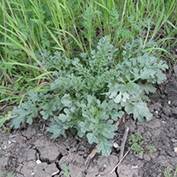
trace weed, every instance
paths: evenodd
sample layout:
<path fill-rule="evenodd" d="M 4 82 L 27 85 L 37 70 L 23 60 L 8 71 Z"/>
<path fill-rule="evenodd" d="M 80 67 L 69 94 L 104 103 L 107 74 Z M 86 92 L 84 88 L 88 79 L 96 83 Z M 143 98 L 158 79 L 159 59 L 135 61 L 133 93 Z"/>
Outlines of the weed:
<path fill-rule="evenodd" d="M 152 154 L 157 151 L 156 147 L 155 146 L 151 144 L 152 145 L 147 145 L 146 148 L 149 153 Z"/>
<path fill-rule="evenodd" d="M 71 176 L 69 168 L 65 163 L 63 166 L 62 164 L 62 175 L 65 177 L 70 177 Z"/>
<path fill-rule="evenodd" d="M 165 176 L 163 177 L 177 177 L 177 167 L 175 171 L 174 172 L 171 168 L 167 167 L 169 168 L 166 168 L 163 175 Z"/>
<path fill-rule="evenodd" d="M 143 154 L 144 153 L 144 149 L 142 145 L 143 145 L 143 138 L 139 133 L 135 133 L 131 135 L 130 134 L 129 141 L 130 149 L 136 154 Z"/>
<path fill-rule="evenodd" d="M 87 138 L 90 144 L 97 144 L 98 151 L 105 155 L 110 154 L 112 145 L 112 141 L 115 131 L 117 130 L 116 123 L 125 113 L 133 115 L 134 119 L 142 121 L 151 119 L 152 115 L 147 106 L 148 96 L 146 95 L 155 91 L 154 85 L 162 83 L 166 78 L 163 72 L 167 69 L 167 65 L 162 61 L 153 56 L 148 54 L 144 51 L 136 49 L 132 57 L 130 50 L 124 51 L 124 60 L 121 62 L 117 60 L 117 50 L 110 42 L 109 37 L 104 37 L 99 42 L 95 50 L 92 50 L 90 54 L 86 53 L 77 58 L 71 59 L 59 54 L 52 58 L 55 60 L 53 68 L 55 71 L 53 76 L 55 79 L 44 88 L 43 91 L 37 92 L 29 92 L 26 98 L 19 106 L 14 108 L 11 115 L 12 122 L 12 127 L 18 128 L 25 123 L 32 124 L 34 120 L 40 117 L 51 123 L 48 130 L 52 135 L 54 139 L 61 135 L 66 135 L 65 131 L 72 128 L 76 129 L 78 136 Z M 133 147 L 141 142 L 136 135 L 133 140 Z M 46 66 L 52 67 L 47 62 Z M 134 43 L 130 45 L 133 48 Z"/>

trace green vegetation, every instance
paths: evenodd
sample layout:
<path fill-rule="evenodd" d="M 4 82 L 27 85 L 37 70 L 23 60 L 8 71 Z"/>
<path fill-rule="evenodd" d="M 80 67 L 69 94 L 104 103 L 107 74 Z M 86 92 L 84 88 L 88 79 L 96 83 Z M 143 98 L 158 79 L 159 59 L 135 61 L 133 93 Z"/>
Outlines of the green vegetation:
<path fill-rule="evenodd" d="M 0 177 L 14 177 L 14 174 L 9 172 L 0 172 Z"/>
<path fill-rule="evenodd" d="M 34 120 L 39 117 L 50 122 L 48 130 L 56 138 L 61 135 L 65 135 L 65 131 L 72 128 L 77 130 L 78 137 L 86 137 L 91 144 L 98 144 L 98 150 L 105 155 L 110 153 L 111 151 L 112 144 L 110 140 L 114 137 L 114 133 L 117 129 L 116 125 L 116 121 L 126 113 L 133 114 L 134 119 L 142 121 L 151 119 L 152 115 L 149 110 L 146 103 L 148 100 L 147 94 L 152 93 L 155 91 L 154 85 L 162 83 L 166 78 L 164 72 L 168 67 L 164 62 L 149 54 L 142 50 L 137 49 L 133 46 L 138 42 L 126 46 L 130 47 L 124 51 L 124 58 L 122 62 L 117 60 L 117 51 L 110 43 L 107 37 L 103 37 L 99 42 L 96 49 L 92 50 L 90 54 L 82 53 L 80 57 L 71 59 L 68 58 L 59 54 L 52 56 L 55 60 L 53 66 L 50 59 L 45 65 L 52 68 L 56 71 L 53 76 L 55 79 L 39 92 L 35 91 L 29 93 L 24 102 L 14 109 L 11 116 L 12 122 L 12 126 L 15 128 L 19 128 L 21 124 L 27 123 L 32 124 Z"/>
<path fill-rule="evenodd" d="M 11 112 L 4 116 L 6 111 L 0 110 L 3 112 L 0 119 L 0 126 L 3 126 L 5 121 L 10 120 L 13 128 L 18 128 L 26 124 L 31 124 L 37 119 L 44 119 L 48 126 L 48 130 L 55 138 L 61 135 L 65 135 L 67 129 L 75 129 L 79 137 L 86 137 L 91 144 L 98 144 L 98 150 L 104 154 L 110 154 L 112 144 L 111 141 L 117 128 L 116 121 L 125 114 L 129 114 L 133 115 L 134 119 L 141 121 L 150 119 L 152 116 L 147 106 L 148 98 L 148 94 L 155 91 L 155 85 L 162 83 L 165 79 L 164 71 L 168 68 L 167 64 L 159 59 L 174 59 L 173 53 L 171 52 L 177 43 L 176 37 L 177 33 L 177 29 L 176 25 L 177 19 L 177 12 L 176 8 L 177 0 L 142 0 L 138 1 L 126 0 L 55 0 L 51 1 L 47 0 L 0 0 L 0 105 L 18 105 Z"/>
<path fill-rule="evenodd" d="M 146 45 L 148 41 L 156 41 L 158 45 L 148 47 L 148 52 L 156 51 L 159 57 L 172 58 L 170 52 L 176 45 L 176 36 L 177 32 L 176 21 L 177 12 L 176 8 L 177 0 L 155 0 L 151 1 L 147 0 L 136 1 L 128 0 L 91 0 L 87 1 L 83 0 L 55 0 L 51 2 L 50 0 L 1 0 L 0 3 L 0 87 L 0 102 L 10 101 L 12 103 L 16 102 L 19 103 L 27 91 L 35 87 L 37 89 L 43 86 L 43 84 L 50 81 L 52 71 L 44 66 L 43 63 L 47 54 L 52 55 L 57 51 L 63 52 L 65 56 L 72 58 L 82 52 L 87 52 L 92 50 L 100 38 L 109 35 L 111 38 L 111 43 L 119 49 L 119 58 L 122 58 L 123 46 L 128 42 L 133 41 L 138 38 L 142 38 L 142 46 Z"/>
<path fill-rule="evenodd" d="M 130 149 L 136 154 L 140 154 L 140 155 L 144 153 L 143 144 L 143 139 L 142 135 L 138 134 L 140 133 L 135 133 L 131 135 L 130 134 L 129 141 Z"/>
<path fill-rule="evenodd" d="M 147 145 L 146 149 L 150 155 L 151 154 L 152 154 L 156 152 L 157 150 L 155 146 L 156 145 L 151 144 L 149 145 Z"/>
<path fill-rule="evenodd" d="M 60 169 L 62 169 L 61 174 L 65 177 L 70 177 L 71 175 L 69 168 L 69 166 L 65 164 L 61 166 L 63 167 Z"/>
<path fill-rule="evenodd" d="M 164 177 L 177 177 L 177 167 L 175 171 L 174 171 L 170 168 L 166 168 L 164 172 Z"/>

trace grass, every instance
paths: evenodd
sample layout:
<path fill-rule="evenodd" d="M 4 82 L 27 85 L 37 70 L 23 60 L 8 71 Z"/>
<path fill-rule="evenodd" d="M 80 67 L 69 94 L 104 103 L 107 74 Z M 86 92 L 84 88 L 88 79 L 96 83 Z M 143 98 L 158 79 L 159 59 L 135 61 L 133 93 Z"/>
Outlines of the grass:
<path fill-rule="evenodd" d="M 177 20 L 177 10 L 176 8 L 177 0 L 156 0 L 152 1 L 146 0 L 135 1 L 129 0 L 91 0 L 87 1 L 83 0 L 53 0 L 52 3 L 48 0 L 1 0 L 0 3 L 0 103 L 9 102 L 13 103 L 21 101 L 21 96 L 25 94 L 27 90 L 34 88 L 41 89 L 41 83 L 50 81 L 52 71 L 47 69 L 43 64 L 44 58 L 40 56 L 46 52 L 53 53 L 58 50 L 69 57 L 78 55 L 78 53 L 91 51 L 100 38 L 104 36 L 109 35 L 113 44 L 120 49 L 120 59 L 122 54 L 124 44 L 138 38 L 142 38 L 144 47 L 148 41 L 154 40 L 158 43 L 158 47 L 149 47 L 149 51 L 156 51 L 160 58 L 161 57 L 172 59 L 173 57 L 170 51 L 176 46 L 177 42 L 176 38 L 177 32 L 177 28 L 176 24 Z"/>

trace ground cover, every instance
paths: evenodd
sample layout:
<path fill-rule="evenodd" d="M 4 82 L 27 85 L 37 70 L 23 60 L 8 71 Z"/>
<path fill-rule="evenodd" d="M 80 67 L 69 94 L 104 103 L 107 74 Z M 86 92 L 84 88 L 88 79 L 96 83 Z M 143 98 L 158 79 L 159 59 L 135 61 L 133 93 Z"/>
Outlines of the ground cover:
<path fill-rule="evenodd" d="M 177 165 L 176 122 L 177 68 L 175 64 L 177 56 L 177 0 L 168 1 L 158 0 L 151 1 L 145 0 L 138 1 L 104 0 L 89 1 L 73 0 L 56 0 L 52 2 L 48 0 L 8 0 L 0 0 L 0 110 L 1 144 L 0 155 L 1 161 L 0 168 L 1 176 L 27 177 L 32 176 L 63 176 L 92 177 L 96 176 L 143 177 L 175 177 Z"/>

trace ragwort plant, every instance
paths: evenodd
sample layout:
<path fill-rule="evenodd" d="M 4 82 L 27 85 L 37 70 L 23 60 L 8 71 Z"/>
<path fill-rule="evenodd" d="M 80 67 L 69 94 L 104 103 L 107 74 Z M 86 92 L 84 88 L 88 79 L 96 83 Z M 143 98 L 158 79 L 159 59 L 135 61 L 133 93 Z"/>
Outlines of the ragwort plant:
<path fill-rule="evenodd" d="M 110 154 L 112 145 L 112 140 L 118 127 L 116 127 L 116 122 L 125 114 L 133 115 L 134 120 L 142 121 L 151 119 L 152 115 L 149 110 L 147 104 L 149 94 L 155 92 L 155 84 L 161 84 L 166 78 L 164 72 L 167 68 L 165 62 L 145 52 L 138 50 L 131 56 L 128 49 L 124 51 L 124 57 L 123 61 L 119 61 L 117 57 L 118 51 L 110 42 L 109 37 L 104 37 L 99 42 L 95 50 L 92 50 L 91 53 L 82 53 L 78 58 L 70 59 L 61 54 L 57 53 L 47 61 L 44 64 L 49 67 L 54 72 L 53 76 L 54 80 L 41 92 L 30 92 L 26 98 L 26 100 L 13 110 L 11 115 L 12 121 L 12 127 L 17 128 L 26 123 L 31 125 L 35 119 L 41 118 L 46 120 L 48 127 L 47 131 L 51 133 L 53 138 L 57 138 L 61 135 L 65 136 L 66 130 L 71 129 L 71 128 L 76 130 L 79 137 L 86 137 L 89 143 L 97 145 L 98 152 L 100 152 L 104 155 Z"/>

